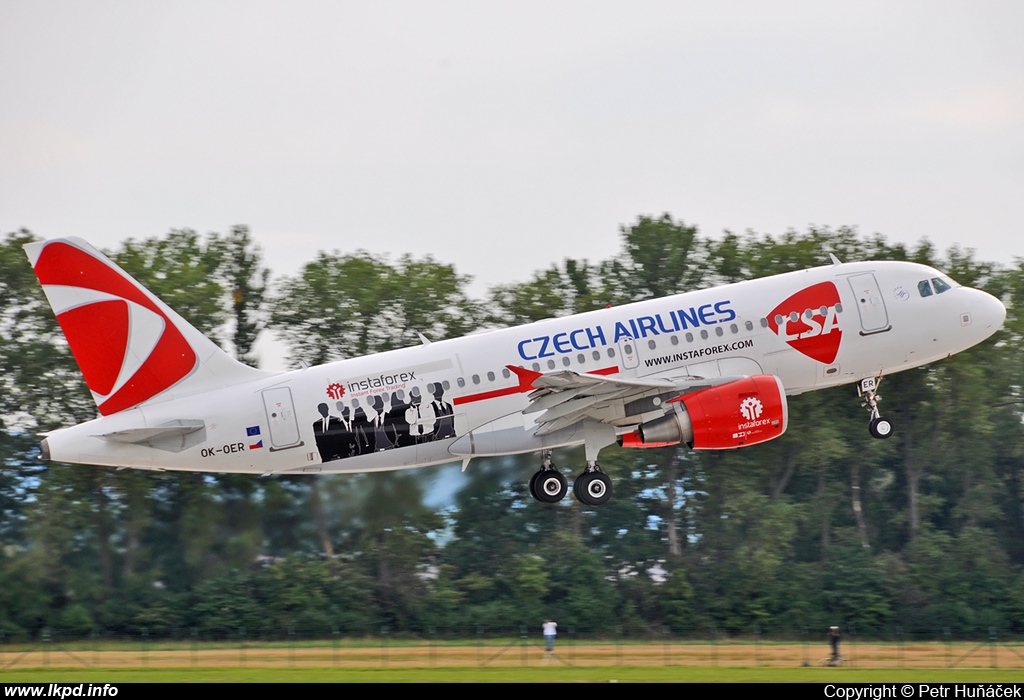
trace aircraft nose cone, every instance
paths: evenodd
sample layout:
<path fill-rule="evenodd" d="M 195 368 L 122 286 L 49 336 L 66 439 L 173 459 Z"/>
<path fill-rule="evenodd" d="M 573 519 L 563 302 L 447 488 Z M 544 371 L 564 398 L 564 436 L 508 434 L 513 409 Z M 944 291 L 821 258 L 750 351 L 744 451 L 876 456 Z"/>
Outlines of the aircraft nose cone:
<path fill-rule="evenodd" d="M 984 332 L 984 338 L 989 337 L 1001 327 L 1006 317 L 1006 308 L 998 298 L 986 292 L 974 289 L 971 310 L 974 326 L 980 331 Z"/>
<path fill-rule="evenodd" d="M 1005 320 L 1006 316 L 1006 309 L 1003 303 L 996 297 L 986 292 L 980 292 L 983 296 L 982 304 L 983 310 L 980 317 L 993 332 L 1001 327 Z"/>

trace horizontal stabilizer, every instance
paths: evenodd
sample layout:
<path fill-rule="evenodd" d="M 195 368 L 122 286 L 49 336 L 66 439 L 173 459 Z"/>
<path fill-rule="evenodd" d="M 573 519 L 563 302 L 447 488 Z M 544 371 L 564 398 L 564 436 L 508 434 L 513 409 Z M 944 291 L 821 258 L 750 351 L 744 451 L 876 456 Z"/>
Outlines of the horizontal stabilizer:
<path fill-rule="evenodd" d="M 205 423 L 200 420 L 173 420 L 158 426 L 143 428 L 126 429 L 96 436 L 110 441 L 147 446 L 162 450 L 176 453 L 205 441 L 206 437 Z"/>

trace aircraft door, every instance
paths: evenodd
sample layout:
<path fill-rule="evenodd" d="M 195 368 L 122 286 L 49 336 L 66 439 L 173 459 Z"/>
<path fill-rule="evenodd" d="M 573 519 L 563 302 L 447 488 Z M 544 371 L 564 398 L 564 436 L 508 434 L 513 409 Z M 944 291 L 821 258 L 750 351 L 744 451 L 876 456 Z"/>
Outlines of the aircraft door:
<path fill-rule="evenodd" d="M 639 359 L 638 346 L 636 341 L 627 336 L 622 338 L 618 342 L 618 349 L 620 354 L 623 369 L 636 369 L 639 364 Z"/>
<path fill-rule="evenodd" d="M 856 300 L 862 329 L 860 333 L 863 336 L 887 331 L 891 329 L 884 301 L 875 276 L 871 273 L 864 273 L 849 277 L 849 283 Z"/>
<path fill-rule="evenodd" d="M 269 428 L 271 445 L 270 452 L 302 446 L 302 442 L 295 412 L 290 387 L 276 387 L 262 391 L 262 396 Z"/>

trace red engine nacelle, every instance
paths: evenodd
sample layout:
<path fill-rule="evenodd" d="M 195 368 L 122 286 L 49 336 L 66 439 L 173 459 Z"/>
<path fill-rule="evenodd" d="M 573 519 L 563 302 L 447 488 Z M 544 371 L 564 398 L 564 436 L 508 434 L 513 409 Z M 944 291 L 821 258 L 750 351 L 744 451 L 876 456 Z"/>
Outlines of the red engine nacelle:
<path fill-rule="evenodd" d="M 684 443 L 695 449 L 729 449 L 764 442 L 784 434 L 788 421 L 788 407 L 781 381 L 773 375 L 758 375 L 701 390 L 672 399 L 673 410 L 666 416 L 640 425 L 636 433 L 644 445 Z"/>

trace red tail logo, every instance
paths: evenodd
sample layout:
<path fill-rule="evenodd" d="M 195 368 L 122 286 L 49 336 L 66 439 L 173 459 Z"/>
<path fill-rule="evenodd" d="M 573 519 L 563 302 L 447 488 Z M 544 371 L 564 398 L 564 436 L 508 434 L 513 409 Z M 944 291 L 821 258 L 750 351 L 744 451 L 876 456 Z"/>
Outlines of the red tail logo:
<path fill-rule="evenodd" d="M 767 319 L 770 328 L 791 347 L 814 360 L 827 364 L 834 362 L 840 346 L 842 335 L 837 316 L 837 305 L 841 302 L 838 292 L 833 282 L 822 282 L 799 291 L 782 302 L 768 314 Z"/>
<path fill-rule="evenodd" d="M 68 243 L 55 241 L 44 248 L 35 264 L 35 273 L 45 289 L 69 344 L 88 386 L 95 396 L 101 414 L 108 415 L 139 404 L 171 387 L 190 373 L 197 364 L 196 354 L 178 329 L 155 302 L 124 274 L 106 261 Z"/>

